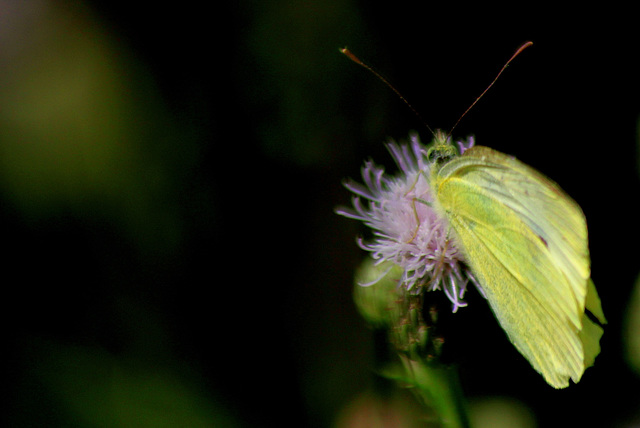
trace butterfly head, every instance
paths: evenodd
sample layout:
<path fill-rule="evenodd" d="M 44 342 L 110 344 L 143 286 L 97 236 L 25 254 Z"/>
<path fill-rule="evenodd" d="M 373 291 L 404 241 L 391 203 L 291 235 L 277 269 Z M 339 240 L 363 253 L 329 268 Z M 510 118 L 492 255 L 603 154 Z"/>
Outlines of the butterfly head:
<path fill-rule="evenodd" d="M 434 139 L 427 151 L 426 155 L 429 162 L 437 164 L 443 164 L 458 156 L 459 152 L 453 144 L 452 144 L 450 136 L 439 130 L 437 130 L 434 135 Z"/>

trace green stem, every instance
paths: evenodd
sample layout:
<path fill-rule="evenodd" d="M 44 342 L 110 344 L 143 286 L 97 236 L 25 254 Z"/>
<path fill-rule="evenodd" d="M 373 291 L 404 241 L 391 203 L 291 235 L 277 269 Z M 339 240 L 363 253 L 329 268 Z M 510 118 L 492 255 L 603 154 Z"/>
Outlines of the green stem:
<path fill-rule="evenodd" d="M 455 369 L 438 364 L 428 364 L 424 362 L 413 360 L 407 357 L 401 357 L 408 383 L 413 387 L 413 391 L 423 405 L 433 410 L 443 427 L 450 428 L 470 428 L 466 405 Z"/>

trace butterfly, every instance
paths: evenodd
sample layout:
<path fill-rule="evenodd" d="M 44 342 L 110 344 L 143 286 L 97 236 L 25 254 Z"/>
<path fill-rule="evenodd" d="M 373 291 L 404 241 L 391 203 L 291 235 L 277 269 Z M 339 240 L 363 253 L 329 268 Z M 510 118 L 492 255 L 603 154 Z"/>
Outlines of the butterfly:
<path fill-rule="evenodd" d="M 453 240 L 462 251 L 495 316 L 512 343 L 550 385 L 556 388 L 567 387 L 569 378 L 577 383 L 587 367 L 591 366 L 600 351 L 599 341 L 604 331 L 600 324 L 606 323 L 598 295 L 590 275 L 590 261 L 586 220 L 581 208 L 554 182 L 539 172 L 514 158 L 487 147 L 474 146 L 459 156 L 445 135 L 438 132 L 428 154 L 432 161 L 429 181 L 433 198 L 432 204 L 437 213 L 447 220 Z M 584 310 L 591 312 L 595 322 Z"/>
<path fill-rule="evenodd" d="M 415 199 L 414 204 L 423 203 L 429 206 L 446 222 L 448 237 L 462 253 L 475 281 L 483 292 L 495 316 L 511 342 L 552 387 L 559 388 L 567 387 L 571 378 L 575 383 L 580 380 L 586 368 L 592 365 L 600 351 L 600 341 L 606 321 L 600 300 L 590 274 L 590 260 L 586 219 L 579 205 L 553 181 L 517 159 L 487 147 L 475 146 L 464 150 L 456 148 L 447 134 L 437 131 L 432 144 L 425 153 L 429 165 L 423 172 L 430 189 L 431 201 Z M 370 70 L 392 89 L 415 112 L 413 108 L 383 77 L 345 48 L 341 51 L 355 62 Z M 495 82 L 512 60 L 532 42 L 527 42 L 519 48 L 488 87 L 463 114 L 453 128 Z M 367 192 L 356 192 L 366 197 Z"/>

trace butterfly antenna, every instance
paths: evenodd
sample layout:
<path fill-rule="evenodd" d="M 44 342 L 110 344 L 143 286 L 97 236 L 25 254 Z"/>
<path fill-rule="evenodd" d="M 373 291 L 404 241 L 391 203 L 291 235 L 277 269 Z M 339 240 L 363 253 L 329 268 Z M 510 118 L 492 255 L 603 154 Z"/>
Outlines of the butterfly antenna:
<path fill-rule="evenodd" d="M 527 48 L 533 44 L 530 40 L 518 48 L 512 56 L 504 65 L 500 71 L 494 79 L 489 85 L 476 99 L 459 118 L 455 123 L 448 133 L 447 137 L 450 137 L 453 131 L 461 120 L 475 105 L 485 94 L 494 84 L 507 67 L 523 50 Z"/>
<path fill-rule="evenodd" d="M 341 52 L 351 60 L 357 64 L 363 67 L 369 71 L 373 74 L 391 89 L 412 111 L 416 116 L 429 131 L 435 136 L 435 133 L 417 111 L 396 88 L 385 78 L 378 72 L 370 66 L 362 61 L 355 55 L 346 47 L 340 49 Z"/>

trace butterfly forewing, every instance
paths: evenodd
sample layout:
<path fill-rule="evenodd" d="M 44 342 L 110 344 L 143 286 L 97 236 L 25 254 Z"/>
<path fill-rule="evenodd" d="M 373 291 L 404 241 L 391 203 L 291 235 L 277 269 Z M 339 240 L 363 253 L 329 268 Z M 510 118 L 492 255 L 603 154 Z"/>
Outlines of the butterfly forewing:
<path fill-rule="evenodd" d="M 569 376 L 577 383 L 585 368 L 583 345 L 580 337 L 583 321 L 587 284 L 590 274 L 586 222 L 579 206 L 552 181 L 515 159 L 485 147 L 474 147 L 446 164 L 431 177 L 437 207 L 448 220 L 455 238 L 466 253 L 467 261 L 485 291 L 492 310 L 514 344 L 551 385 L 558 387 L 567 386 Z"/>

